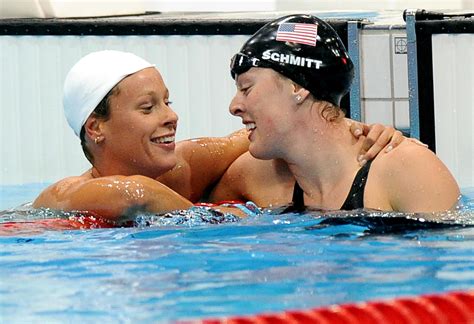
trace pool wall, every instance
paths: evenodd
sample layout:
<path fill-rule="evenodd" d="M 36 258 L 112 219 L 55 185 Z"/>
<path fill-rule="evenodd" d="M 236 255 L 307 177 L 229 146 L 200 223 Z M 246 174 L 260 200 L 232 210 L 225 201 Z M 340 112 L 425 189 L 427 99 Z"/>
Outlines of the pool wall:
<path fill-rule="evenodd" d="M 89 166 L 80 148 L 79 142 L 67 125 L 62 112 L 61 95 L 63 81 L 68 70 L 80 57 L 92 51 L 103 49 L 117 49 L 133 52 L 156 64 L 162 73 L 170 90 L 173 107 L 180 116 L 178 140 L 201 136 L 223 136 L 241 127 L 240 119 L 230 116 L 227 109 L 234 92 L 234 85 L 228 70 L 229 59 L 252 33 L 267 21 L 288 12 L 242 14 L 238 13 L 218 14 L 153 15 L 112 18 L 77 19 L 0 19 L 0 72 L 1 145 L 0 183 L 4 185 L 55 181 L 65 176 L 79 174 Z M 409 92 L 407 57 L 407 34 L 401 11 L 387 18 L 372 12 L 321 16 L 328 20 L 363 20 L 357 31 L 358 43 L 356 48 L 360 63 L 358 72 L 361 119 L 366 122 L 388 124 L 407 131 L 410 127 Z M 434 68 L 435 97 L 440 111 L 436 137 L 437 152 L 456 176 L 461 186 L 474 186 L 473 166 L 473 96 L 474 68 L 469 59 L 474 51 L 471 34 L 466 34 L 460 51 L 471 50 L 470 55 L 456 57 L 457 69 L 450 69 L 451 65 L 443 62 L 458 46 L 458 38 L 449 40 L 450 48 L 442 41 L 433 43 L 440 58 L 433 58 Z M 437 77 L 446 73 L 438 65 L 450 71 L 449 78 Z M 456 98 L 455 105 L 449 99 Z"/>

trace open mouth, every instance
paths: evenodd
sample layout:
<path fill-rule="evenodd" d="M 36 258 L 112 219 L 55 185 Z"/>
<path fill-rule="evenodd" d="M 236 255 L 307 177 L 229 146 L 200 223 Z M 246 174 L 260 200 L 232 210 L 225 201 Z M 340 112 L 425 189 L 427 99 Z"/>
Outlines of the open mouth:
<path fill-rule="evenodd" d="M 247 123 L 245 124 L 247 131 L 251 131 L 255 129 L 256 128 L 256 124 L 251 122 L 252 123 Z"/>
<path fill-rule="evenodd" d="M 153 138 L 152 139 L 151 141 L 158 144 L 170 144 L 175 142 L 175 136 L 173 135 L 169 135 L 171 136 L 165 136 Z"/>

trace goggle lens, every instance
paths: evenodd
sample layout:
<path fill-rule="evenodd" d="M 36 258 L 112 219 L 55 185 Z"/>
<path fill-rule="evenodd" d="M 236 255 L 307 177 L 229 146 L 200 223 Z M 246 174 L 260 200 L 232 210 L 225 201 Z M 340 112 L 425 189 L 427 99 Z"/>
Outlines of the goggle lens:
<path fill-rule="evenodd" d="M 250 69 L 252 67 L 256 67 L 260 66 L 260 60 L 256 58 L 253 58 L 241 53 L 236 53 L 231 60 L 230 64 L 231 74 L 234 79 L 235 79 L 235 74 L 240 74 L 244 73 Z"/>

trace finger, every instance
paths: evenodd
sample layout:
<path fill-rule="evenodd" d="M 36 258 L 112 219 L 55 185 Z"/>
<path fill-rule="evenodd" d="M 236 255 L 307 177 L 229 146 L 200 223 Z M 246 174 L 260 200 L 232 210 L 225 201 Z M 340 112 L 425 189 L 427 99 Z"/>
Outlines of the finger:
<path fill-rule="evenodd" d="M 384 132 L 386 128 L 386 127 L 380 124 L 374 124 L 367 128 L 369 128 L 367 133 L 363 135 L 366 135 L 366 138 L 363 143 L 362 149 L 364 152 L 368 152 L 371 147 L 376 143 L 376 141 L 380 139 L 380 137 Z M 387 141 L 388 143 L 388 138 Z"/>
<path fill-rule="evenodd" d="M 365 153 L 361 151 L 361 155 L 358 158 L 360 165 L 364 165 L 367 161 L 371 160 L 381 152 L 393 136 L 393 134 L 397 132 L 391 127 L 384 128 L 378 137 L 374 141 L 371 137 L 367 137 L 366 141 L 363 145 L 363 147 L 372 144 L 367 148 Z M 395 140 L 392 144 L 392 150 L 394 146 L 398 145 L 398 141 L 404 137 L 396 136 Z"/>
<path fill-rule="evenodd" d="M 363 160 L 367 161 L 371 160 L 381 152 L 385 146 L 387 141 L 388 141 L 388 137 L 387 132 L 384 131 L 379 137 L 367 151 L 364 155 Z"/>
<path fill-rule="evenodd" d="M 390 140 L 390 141 L 386 147 L 385 152 L 389 152 L 396 147 L 402 142 L 405 140 L 405 137 L 401 131 L 395 130 Z"/>
<path fill-rule="evenodd" d="M 354 137 L 359 138 L 363 133 L 368 131 L 368 126 L 362 123 L 348 119 L 348 125 L 350 125 L 350 130 Z"/>

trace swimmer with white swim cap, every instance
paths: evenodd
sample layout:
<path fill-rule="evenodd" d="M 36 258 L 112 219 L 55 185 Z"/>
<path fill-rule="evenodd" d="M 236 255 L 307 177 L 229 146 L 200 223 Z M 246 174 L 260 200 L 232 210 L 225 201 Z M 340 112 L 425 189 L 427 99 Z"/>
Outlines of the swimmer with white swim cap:
<path fill-rule="evenodd" d="M 76 135 L 80 137 L 82 146 L 86 156 L 92 164 L 92 168 L 80 176 L 66 178 L 44 190 L 34 202 L 33 207 L 46 207 L 59 210 L 70 210 L 91 212 L 102 217 L 113 220 L 132 211 L 161 213 L 193 206 L 191 202 L 155 179 L 171 170 L 179 163 L 183 172 L 192 166 L 184 159 L 182 150 L 175 150 L 175 135 L 178 118 L 170 106 L 168 90 L 159 72 L 154 65 L 131 53 L 116 51 L 100 51 L 86 55 L 73 66 L 65 79 L 63 100 L 65 114 L 68 122 Z M 215 170 L 221 173 L 239 155 L 247 149 L 247 140 L 242 136 L 235 135 L 220 140 L 214 139 L 203 144 L 228 146 L 229 148 L 219 161 L 215 162 Z M 187 144 L 188 148 L 192 145 L 202 149 L 203 145 L 199 142 Z M 196 154 L 194 163 L 199 163 L 201 154 Z M 210 176 L 216 178 L 221 175 L 209 171 Z"/>

